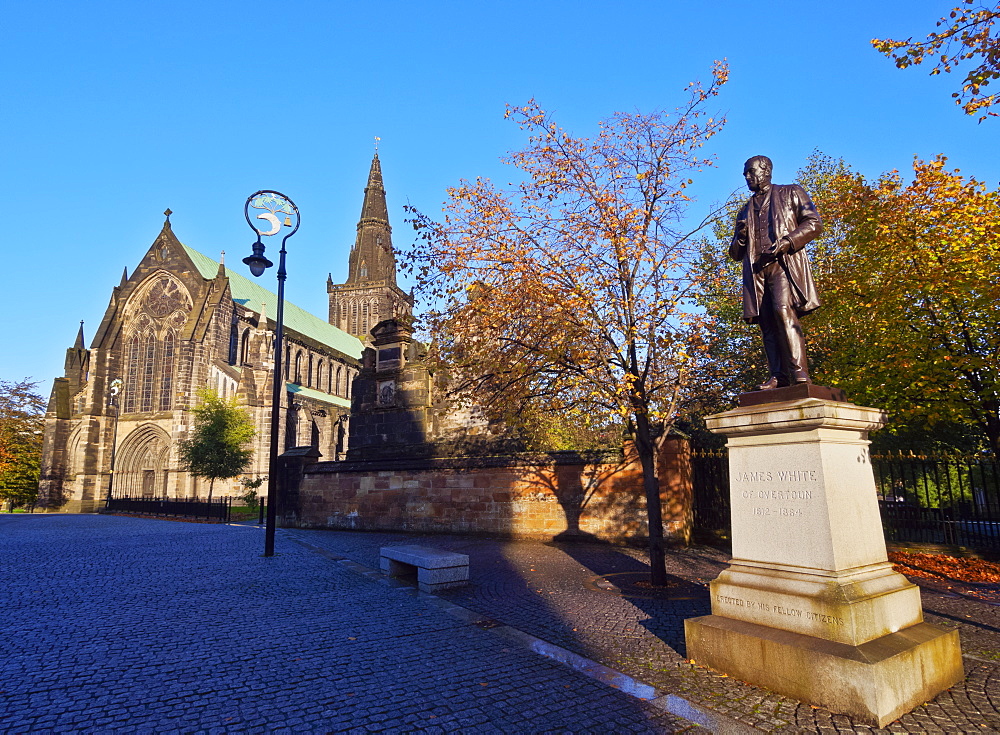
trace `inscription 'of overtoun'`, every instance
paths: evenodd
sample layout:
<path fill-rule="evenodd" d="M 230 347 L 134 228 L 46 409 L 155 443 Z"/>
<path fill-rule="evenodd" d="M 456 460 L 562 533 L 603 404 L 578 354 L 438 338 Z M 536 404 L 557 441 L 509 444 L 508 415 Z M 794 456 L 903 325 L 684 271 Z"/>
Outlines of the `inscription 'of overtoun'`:
<path fill-rule="evenodd" d="M 743 498 L 752 499 L 775 500 L 813 500 L 813 490 L 745 490 L 741 492 Z"/>
<path fill-rule="evenodd" d="M 789 470 L 771 471 L 763 470 L 761 471 L 751 471 L 737 472 L 734 476 L 734 481 L 743 483 L 766 482 L 819 482 L 818 472 L 814 470 Z"/>

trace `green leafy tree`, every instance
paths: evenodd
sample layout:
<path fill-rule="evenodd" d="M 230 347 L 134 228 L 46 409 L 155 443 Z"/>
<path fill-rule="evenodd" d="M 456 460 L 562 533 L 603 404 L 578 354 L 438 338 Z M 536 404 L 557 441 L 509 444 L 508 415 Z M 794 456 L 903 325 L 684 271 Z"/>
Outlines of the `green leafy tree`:
<path fill-rule="evenodd" d="M 833 308 L 826 316 L 825 349 L 834 358 L 825 363 L 825 376 L 853 391 L 857 397 L 888 409 L 902 425 L 925 426 L 931 431 L 967 426 L 995 451 L 1000 451 L 1000 279 L 1000 193 L 978 181 L 946 168 L 947 158 L 940 156 L 931 161 L 914 161 L 912 181 L 907 182 L 894 170 L 871 182 L 856 174 L 838 176 L 820 206 L 826 217 L 839 223 L 845 233 L 834 271 L 823 288 Z"/>
<path fill-rule="evenodd" d="M 247 446 L 255 434 L 252 418 L 244 407 L 239 406 L 235 398 L 222 399 L 214 389 L 202 388 L 197 393 L 201 403 L 191 410 L 195 416 L 194 426 L 189 438 L 179 441 L 179 457 L 186 469 L 196 476 L 209 479 L 210 485 L 208 499 L 211 500 L 215 480 L 236 477 L 247 470 L 252 460 L 253 450 Z"/>
<path fill-rule="evenodd" d="M 995 25 L 1000 16 L 1000 5 L 984 5 L 978 0 L 962 0 L 960 5 L 951 9 L 948 16 L 941 18 L 936 24 L 940 31 L 932 32 L 924 41 L 880 39 L 870 41 L 876 50 L 892 58 L 900 69 L 922 64 L 926 59 L 935 62 L 930 74 L 950 73 L 965 61 L 978 60 L 978 65 L 967 73 L 960 91 L 951 95 L 968 115 L 981 113 L 980 122 L 988 116 L 997 116 L 989 109 L 998 103 L 998 94 L 986 94 L 985 88 L 1000 76 L 1000 38 Z"/>
<path fill-rule="evenodd" d="M 45 400 L 33 390 L 37 384 L 27 379 L 18 382 L 0 381 L 0 497 L 12 506 L 33 504 L 37 498 L 44 425 Z"/>
<path fill-rule="evenodd" d="M 257 478 L 245 477 L 240 480 L 240 484 L 244 487 L 245 493 L 237 497 L 249 507 L 254 508 L 258 508 L 259 498 L 258 496 L 259 490 L 267 478 L 262 476 Z"/>

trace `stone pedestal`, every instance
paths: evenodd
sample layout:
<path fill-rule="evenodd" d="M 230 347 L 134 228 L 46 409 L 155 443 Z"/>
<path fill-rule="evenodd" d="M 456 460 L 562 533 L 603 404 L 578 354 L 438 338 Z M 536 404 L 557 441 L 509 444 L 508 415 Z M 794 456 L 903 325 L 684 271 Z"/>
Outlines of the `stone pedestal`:
<path fill-rule="evenodd" d="M 698 663 L 783 694 L 881 727 L 964 678 L 958 634 L 923 622 L 919 589 L 891 568 L 887 558 L 872 469 L 868 457 L 868 432 L 884 425 L 883 412 L 839 401 L 809 397 L 796 400 L 744 406 L 706 419 L 709 429 L 728 436 L 733 553 L 732 565 L 711 583 L 712 615 L 685 621 L 688 656 Z"/>

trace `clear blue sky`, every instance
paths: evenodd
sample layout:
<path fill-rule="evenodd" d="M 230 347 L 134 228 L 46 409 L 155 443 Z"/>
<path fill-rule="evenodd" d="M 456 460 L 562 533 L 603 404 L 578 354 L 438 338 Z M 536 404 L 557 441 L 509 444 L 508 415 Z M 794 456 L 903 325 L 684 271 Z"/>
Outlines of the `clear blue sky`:
<path fill-rule="evenodd" d="M 0 60 L 6 70 L 0 107 L 0 164 L 8 206 L 1 231 L 0 310 L 4 327 L 0 380 L 33 376 L 46 396 L 83 319 L 88 346 L 124 267 L 132 270 L 161 228 L 164 208 L 171 207 L 174 231 L 184 243 L 215 258 L 225 249 L 230 266 L 249 253 L 252 238 L 242 214 L 243 202 L 257 188 L 277 189 L 294 198 L 302 213 L 302 229 L 289 243 L 287 298 L 325 316 L 327 272 L 343 281 L 375 135 L 382 138 L 380 151 L 397 247 L 412 240 L 401 209 L 407 201 L 429 213 L 439 212 L 446 186 L 477 175 L 506 179 L 497 157 L 522 143 L 521 131 L 503 118 L 504 104 L 535 98 L 573 133 L 590 134 L 598 120 L 618 110 L 673 108 L 686 83 L 707 78 L 713 59 L 728 57 L 732 77 L 716 103 L 730 123 L 710 145 L 719 167 L 703 176 L 695 190 L 705 207 L 742 185 L 741 163 L 755 153 L 773 157 L 776 182 L 788 181 L 813 148 L 841 157 L 869 177 L 944 152 L 955 166 L 995 187 L 1000 176 L 996 145 L 1000 121 L 977 124 L 950 100 L 960 75 L 929 76 L 924 68 L 901 71 L 869 47 L 869 38 L 925 36 L 952 2 L 920 0 L 817 2 L 598 2 L 348 2 L 326 1 L 270 3 L 46 0 L 5 5 Z"/>

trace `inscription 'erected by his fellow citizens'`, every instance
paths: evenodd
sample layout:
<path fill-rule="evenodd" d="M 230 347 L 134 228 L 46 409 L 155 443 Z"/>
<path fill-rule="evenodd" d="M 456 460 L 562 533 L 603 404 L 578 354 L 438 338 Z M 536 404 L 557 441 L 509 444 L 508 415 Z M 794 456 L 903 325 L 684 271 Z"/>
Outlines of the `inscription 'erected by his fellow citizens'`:
<path fill-rule="evenodd" d="M 782 615 L 790 617 L 801 618 L 813 622 L 820 622 L 832 625 L 845 625 L 844 619 L 834 616 L 793 608 L 723 595 L 717 595 L 716 600 L 720 603 L 757 611 Z"/>

